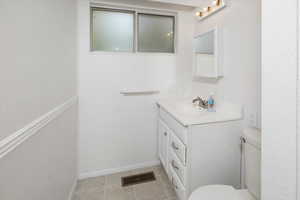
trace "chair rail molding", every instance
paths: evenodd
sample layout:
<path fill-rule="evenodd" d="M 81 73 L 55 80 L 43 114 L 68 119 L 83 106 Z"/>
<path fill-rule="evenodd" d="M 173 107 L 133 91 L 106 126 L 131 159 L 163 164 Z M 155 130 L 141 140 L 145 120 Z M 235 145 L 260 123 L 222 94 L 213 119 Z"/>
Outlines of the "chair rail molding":
<path fill-rule="evenodd" d="M 2 158 L 10 152 L 17 148 L 17 147 L 28 139 L 36 134 L 44 127 L 52 121 L 58 117 L 71 107 L 76 104 L 78 100 L 78 96 L 74 96 L 66 101 L 62 104 L 56 107 L 52 110 L 38 118 L 19 130 L 8 136 L 0 141 L 0 159 Z"/>

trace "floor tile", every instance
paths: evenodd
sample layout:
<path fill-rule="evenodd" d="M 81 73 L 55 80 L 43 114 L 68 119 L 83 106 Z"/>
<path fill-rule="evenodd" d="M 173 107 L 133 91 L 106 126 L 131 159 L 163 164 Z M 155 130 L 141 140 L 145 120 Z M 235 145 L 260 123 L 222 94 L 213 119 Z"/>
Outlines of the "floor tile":
<path fill-rule="evenodd" d="M 117 174 L 108 175 L 104 178 L 106 178 L 105 183 L 105 184 L 107 188 L 115 187 L 119 187 L 123 186 L 121 185 L 122 183 L 121 178 L 124 177 L 132 175 L 132 173 L 130 170 L 129 172 L 115 173 Z"/>
<path fill-rule="evenodd" d="M 77 188 L 76 186 L 76 191 L 81 192 L 79 191 L 84 191 L 88 190 L 93 189 L 103 190 L 104 189 L 105 181 L 105 177 L 101 176 L 102 177 L 98 177 L 85 179 L 78 181 Z"/>
<path fill-rule="evenodd" d="M 87 190 L 86 190 L 75 193 L 75 195 L 74 199 L 77 200 L 102 200 L 106 199 L 104 197 L 104 190 L 98 189 L 89 189 Z"/>
<path fill-rule="evenodd" d="M 79 200 L 79 199 L 78 195 L 74 193 L 71 200 Z"/>
<path fill-rule="evenodd" d="M 159 177 L 162 183 L 166 185 L 171 185 L 170 181 L 166 173 L 164 172 L 162 172 Z"/>
<path fill-rule="evenodd" d="M 135 200 L 134 193 L 132 188 L 123 187 L 125 188 L 110 188 L 106 190 L 106 200 Z"/>
<path fill-rule="evenodd" d="M 168 198 L 168 200 L 180 200 L 176 197 L 172 198 Z"/>
<path fill-rule="evenodd" d="M 167 197 L 165 192 L 161 183 L 157 181 L 153 182 L 146 183 L 140 184 L 139 184 L 133 187 L 137 200 L 150 200 L 155 199 L 157 200 L 164 199 Z"/>
<path fill-rule="evenodd" d="M 164 190 L 167 197 L 171 199 L 176 199 L 177 196 L 175 191 L 172 186 L 173 185 L 164 185 L 163 188 L 164 186 Z"/>
<path fill-rule="evenodd" d="M 72 199 L 73 200 L 178 200 L 170 182 L 162 166 L 157 166 L 140 169 L 104 176 L 86 179 L 78 181 L 78 183 Z M 135 175 L 140 173 L 151 172 L 152 170 L 155 174 L 157 180 L 146 183 L 139 184 L 127 187 L 121 187 L 121 178 L 126 176 Z"/>

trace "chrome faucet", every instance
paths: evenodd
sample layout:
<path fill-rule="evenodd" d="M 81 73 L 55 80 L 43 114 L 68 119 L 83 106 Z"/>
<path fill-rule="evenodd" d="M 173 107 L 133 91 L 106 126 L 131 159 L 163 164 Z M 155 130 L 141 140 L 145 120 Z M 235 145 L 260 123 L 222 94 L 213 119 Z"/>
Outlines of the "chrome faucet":
<path fill-rule="evenodd" d="M 198 96 L 198 97 L 192 100 L 192 103 L 194 103 L 198 102 L 198 106 L 205 109 L 208 109 L 208 101 L 203 99 L 202 98 Z"/>

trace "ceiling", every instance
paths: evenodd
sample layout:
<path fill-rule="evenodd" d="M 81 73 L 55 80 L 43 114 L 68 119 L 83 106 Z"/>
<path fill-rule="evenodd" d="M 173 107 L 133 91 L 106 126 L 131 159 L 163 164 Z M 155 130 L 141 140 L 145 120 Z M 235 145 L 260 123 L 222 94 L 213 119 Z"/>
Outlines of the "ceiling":
<path fill-rule="evenodd" d="M 186 6 L 197 7 L 202 7 L 200 6 L 208 2 L 208 0 L 147 0 L 149 1 L 158 2 L 172 4 L 182 5 Z M 144 1 L 146 0 L 142 0 L 140 1 Z"/>
<path fill-rule="evenodd" d="M 137 6 L 148 7 L 164 9 L 173 10 L 177 10 L 194 11 L 196 7 L 197 8 L 200 8 L 204 6 L 210 5 L 213 0 L 92 0 L 94 1 L 98 1 L 104 3 L 108 3 L 106 4 L 113 3 L 127 5 L 133 5 Z"/>
<path fill-rule="evenodd" d="M 92 0 L 95 2 L 108 3 L 106 4 L 112 3 L 128 5 L 132 5 L 146 7 L 158 8 L 162 9 L 175 10 L 182 10 L 191 11 L 195 9 L 197 7 L 202 6 L 198 3 L 208 0 Z"/>

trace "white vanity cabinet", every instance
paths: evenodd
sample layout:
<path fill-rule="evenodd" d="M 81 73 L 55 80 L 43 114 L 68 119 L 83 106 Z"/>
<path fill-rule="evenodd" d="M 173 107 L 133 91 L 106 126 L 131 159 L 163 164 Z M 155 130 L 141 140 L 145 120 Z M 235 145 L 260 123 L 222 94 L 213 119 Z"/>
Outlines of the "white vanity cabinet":
<path fill-rule="evenodd" d="M 192 191 L 201 186 L 215 184 L 222 184 L 235 186 L 237 189 L 240 185 L 240 160 L 241 156 L 240 143 L 240 137 L 242 133 L 242 124 L 240 119 L 225 121 L 219 121 L 215 123 L 191 124 L 192 125 L 184 124 L 178 120 L 169 112 L 159 105 L 158 108 L 159 110 L 158 123 L 159 145 L 158 150 L 161 162 L 180 200 L 187 200 Z"/>
<path fill-rule="evenodd" d="M 158 148 L 159 157 L 164 168 L 167 169 L 168 169 L 168 155 L 167 157 L 168 151 L 168 146 L 169 132 L 167 127 L 163 121 L 159 120 L 158 123 L 158 128 L 159 146 L 158 144 L 159 150 Z"/>

